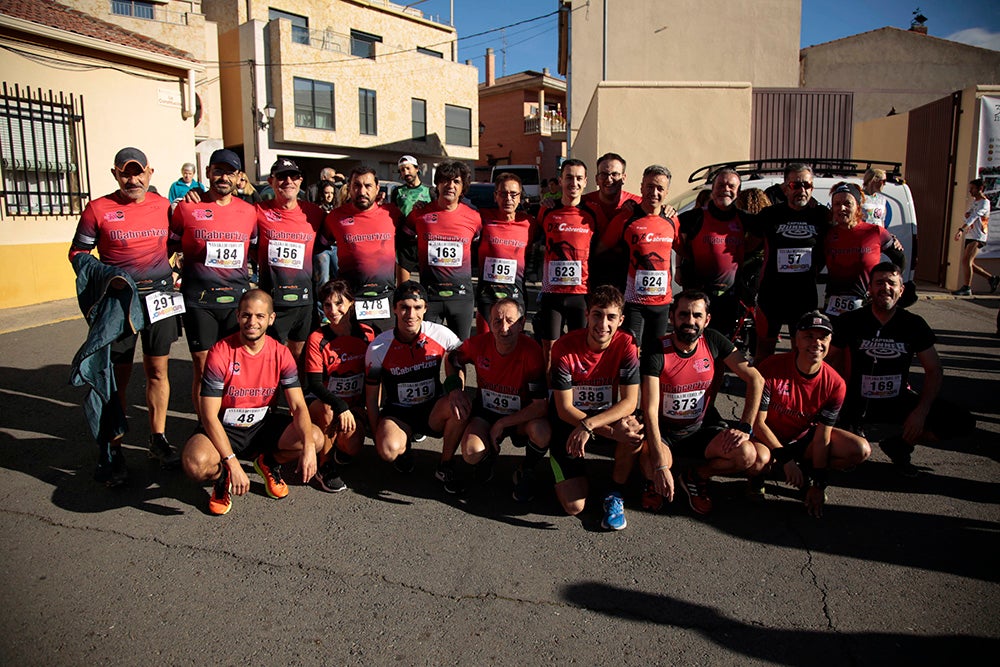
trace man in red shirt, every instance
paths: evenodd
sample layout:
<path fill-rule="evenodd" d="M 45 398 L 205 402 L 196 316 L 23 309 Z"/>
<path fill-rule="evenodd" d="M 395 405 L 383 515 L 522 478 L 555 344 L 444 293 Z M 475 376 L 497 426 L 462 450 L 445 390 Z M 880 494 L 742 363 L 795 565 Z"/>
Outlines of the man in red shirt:
<path fill-rule="evenodd" d="M 126 403 L 126 392 L 132 369 L 136 339 L 141 336 L 146 384 L 146 402 L 150 429 L 149 454 L 168 466 L 177 464 L 177 455 L 165 436 L 166 417 L 169 398 L 168 360 L 171 345 L 179 336 L 177 314 L 183 311 L 183 301 L 175 291 L 167 247 L 170 202 L 157 194 L 147 192 L 153 171 L 144 153 L 130 146 L 117 152 L 111 172 L 120 187 L 115 192 L 91 201 L 82 213 L 69 252 L 70 262 L 79 254 L 88 254 L 96 248 L 103 263 L 125 271 L 134 281 L 145 307 L 145 322 L 136 324 L 142 333 L 122 338 L 111 345 L 111 360 L 123 420 Z M 111 486 L 125 485 L 128 475 L 121 447 L 124 432 L 113 437 L 110 443 L 101 443 L 95 478 Z"/>
<path fill-rule="evenodd" d="M 214 152 L 206 169 L 206 181 L 210 186 L 198 203 L 184 199 L 176 205 L 171 217 L 170 243 L 173 248 L 182 252 L 184 257 L 181 289 L 185 301 L 184 326 L 192 362 L 192 404 L 198 409 L 202 375 L 209 349 L 217 342 L 237 330 L 236 312 L 238 299 L 249 289 L 249 267 L 250 247 L 257 244 L 257 216 L 255 208 L 234 195 L 241 164 L 239 157 L 229 150 L 221 149 Z"/>
<path fill-rule="evenodd" d="M 811 311 L 802 316 L 796 326 L 793 351 L 768 357 L 757 367 L 765 380 L 764 391 L 753 429 L 754 440 L 768 446 L 772 461 L 781 466 L 787 482 L 804 490 L 806 508 L 811 516 L 820 517 L 825 503 L 828 472 L 830 468 L 843 470 L 858 465 L 869 457 L 871 450 L 868 441 L 845 430 L 834 427 L 846 396 L 846 382 L 824 360 L 830 349 L 833 327 L 829 317 L 818 311 Z M 763 477 L 757 477 L 757 483 L 763 485 Z"/>
<path fill-rule="evenodd" d="M 623 489 L 643 443 L 642 427 L 634 416 L 639 396 L 639 365 L 636 346 L 632 334 L 620 330 L 624 300 L 620 292 L 612 286 L 600 286 L 587 295 L 587 327 L 564 334 L 553 346 L 550 379 L 552 394 L 550 420 L 552 424 L 551 459 L 556 495 L 566 513 L 575 516 L 584 510 L 589 488 L 584 457 L 588 446 L 610 444 L 615 452 L 611 491 L 604 499 L 603 528 L 620 531 L 626 527 L 623 496 Z"/>
<path fill-rule="evenodd" d="M 491 307 L 490 331 L 464 341 L 459 349 L 448 355 L 452 365 L 463 370 L 468 363 L 475 366 L 478 387 L 474 404 L 470 404 L 463 390 L 459 388 L 451 390 L 456 402 L 465 406 L 471 416 L 461 440 L 462 455 L 466 463 L 480 468 L 479 478 L 484 481 L 492 478 L 492 469 L 500 449 L 500 443 L 509 435 L 514 445 L 525 447 L 525 459 L 514 475 L 514 500 L 529 501 L 533 495 L 533 472 L 536 465 L 544 456 L 548 447 L 551 431 L 547 418 L 548 405 L 541 348 L 534 340 L 523 334 L 524 320 L 524 305 L 511 297 L 503 297 Z"/>
<path fill-rule="evenodd" d="M 323 222 L 325 214 L 317 205 L 297 199 L 303 180 L 302 172 L 294 161 L 281 157 L 272 165 L 268 181 L 275 193 L 275 198 L 258 203 L 258 262 L 261 288 L 269 292 L 274 300 L 276 317 L 270 333 L 281 342 L 287 344 L 295 359 L 299 359 L 312 327 L 313 312 L 312 273 L 313 250 L 317 233 Z"/>
<path fill-rule="evenodd" d="M 641 196 L 623 190 L 627 179 L 625 159 L 616 153 L 610 152 L 601 156 L 597 162 L 596 182 L 598 189 L 583 196 L 583 200 L 599 207 L 604 215 L 604 221 L 611 221 L 621 210 L 626 201 L 641 202 Z M 603 233 L 603 227 L 599 232 Z"/>
<path fill-rule="evenodd" d="M 271 297 L 264 290 L 255 289 L 245 293 L 239 301 L 238 312 L 239 331 L 216 343 L 208 353 L 201 390 L 200 424 L 183 449 L 183 465 L 188 477 L 200 483 L 214 481 L 209 507 L 210 514 L 227 514 L 232 505 L 232 495 L 243 496 L 251 484 L 238 459 L 253 459 L 255 468 L 264 479 L 266 493 L 277 500 L 288 495 L 288 489 L 281 472 L 281 463 L 298 460 L 297 471 L 303 484 L 310 481 L 317 472 L 317 456 L 324 444 L 322 432 L 312 423 L 299 381 L 295 362 L 287 348 L 265 334 L 275 318 Z M 283 389 L 292 417 L 275 415 L 271 411 L 278 399 L 278 389 Z"/>

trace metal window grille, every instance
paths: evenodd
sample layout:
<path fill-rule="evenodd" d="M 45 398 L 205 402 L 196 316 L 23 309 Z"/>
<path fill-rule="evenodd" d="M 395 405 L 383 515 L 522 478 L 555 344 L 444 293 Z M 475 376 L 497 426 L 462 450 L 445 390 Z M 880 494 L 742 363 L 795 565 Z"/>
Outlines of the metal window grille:
<path fill-rule="evenodd" d="M 80 214 L 90 196 L 86 152 L 83 99 L 72 95 L 34 92 L 27 86 L 23 91 L 15 84 L 11 89 L 5 81 L 0 98 L 0 171 L 3 189 L 0 194 L 7 215 L 63 215 Z"/>
<path fill-rule="evenodd" d="M 141 0 L 111 0 L 111 13 L 123 16 L 132 16 L 150 20 L 154 19 L 154 9 L 151 2 L 145 2 Z"/>

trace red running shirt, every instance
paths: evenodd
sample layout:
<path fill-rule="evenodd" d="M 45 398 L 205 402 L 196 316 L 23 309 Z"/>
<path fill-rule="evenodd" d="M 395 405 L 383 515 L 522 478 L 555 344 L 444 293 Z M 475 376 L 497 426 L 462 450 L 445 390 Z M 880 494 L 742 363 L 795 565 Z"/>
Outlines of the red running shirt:
<path fill-rule="evenodd" d="M 566 206 L 560 203 L 554 208 L 545 208 L 541 210 L 539 222 L 545 236 L 542 289 L 543 293 L 568 294 L 586 294 L 588 290 L 589 266 L 592 242 L 600 227 L 602 215 L 582 202 L 575 206 Z"/>
<path fill-rule="evenodd" d="M 552 390 L 571 390 L 573 394 L 573 403 L 576 408 L 590 415 L 606 410 L 619 400 L 619 385 L 637 385 L 640 381 L 637 348 L 633 338 L 630 334 L 620 330 L 615 333 L 609 346 L 600 352 L 594 352 L 587 346 L 587 329 L 578 329 L 559 338 L 552 347 L 551 386 Z"/>
<path fill-rule="evenodd" d="M 514 221 L 499 220 L 491 216 L 503 214 L 497 210 L 482 211 L 482 221 L 483 225 L 478 254 L 480 274 L 480 292 L 494 301 L 504 296 L 523 295 L 526 251 L 536 231 L 535 223 L 531 217 L 523 213 L 517 213 Z"/>
<path fill-rule="evenodd" d="M 397 218 L 392 214 L 399 209 L 374 205 L 363 212 L 349 202 L 328 213 L 323 224 L 323 236 L 325 241 L 336 241 L 339 267 L 339 277 L 347 281 L 355 293 L 356 298 L 381 298 L 386 296 L 395 288 L 395 270 L 396 254 L 394 244 L 397 222 Z"/>
<path fill-rule="evenodd" d="M 308 202 L 298 201 L 296 207 L 288 210 L 279 208 L 275 199 L 257 203 L 258 235 L 259 239 L 258 258 L 260 286 L 271 294 L 277 309 L 312 304 L 312 269 L 314 246 L 317 233 L 322 224 L 325 213 L 317 206 Z"/>
<path fill-rule="evenodd" d="M 828 270 L 828 282 L 826 290 L 828 295 L 854 295 L 863 298 L 867 292 L 869 271 L 879 263 L 882 251 L 893 247 L 893 237 L 884 227 L 864 222 L 860 222 L 852 228 L 840 225 L 834 227 L 827 233 L 824 245 L 826 266 Z"/>
<path fill-rule="evenodd" d="M 515 413 L 529 405 L 531 399 L 546 398 L 544 365 L 541 347 L 532 339 L 522 334 L 512 352 L 504 356 L 497 351 L 493 334 L 488 332 L 465 340 L 452 357 L 459 367 L 472 363 L 476 367 L 477 399 L 486 410 L 499 416 Z"/>
<path fill-rule="evenodd" d="M 362 323 L 356 334 L 337 336 L 327 325 L 310 334 L 306 344 L 304 369 L 307 374 L 314 373 L 322 374 L 324 384 L 329 391 L 346 402 L 350 407 L 364 407 L 364 389 L 365 357 L 368 346 L 374 339 L 374 331 L 368 326 Z"/>
<path fill-rule="evenodd" d="M 637 205 L 630 214 L 623 212 L 612 221 L 604 235 L 602 245 L 613 248 L 616 243 L 623 245 L 628 255 L 627 275 L 624 296 L 627 303 L 652 306 L 670 305 L 672 299 L 672 279 L 671 254 L 676 238 L 678 223 L 677 218 L 669 218 L 664 215 L 648 215 Z"/>
<path fill-rule="evenodd" d="M 435 301 L 472 296 L 472 243 L 479 236 L 482 226 L 481 219 L 477 211 L 461 203 L 452 211 L 447 211 L 435 202 L 425 207 L 412 211 L 408 217 L 408 223 L 416 232 L 420 281 L 428 291 L 429 300 Z"/>
<path fill-rule="evenodd" d="M 759 411 L 767 413 L 766 424 L 783 445 L 804 436 L 813 424 L 835 425 L 846 395 L 846 386 L 844 381 L 834 369 L 824 362 L 819 373 L 812 377 L 808 377 L 799 372 L 795 363 L 795 352 L 786 352 L 765 359 L 757 368 L 766 381 Z"/>

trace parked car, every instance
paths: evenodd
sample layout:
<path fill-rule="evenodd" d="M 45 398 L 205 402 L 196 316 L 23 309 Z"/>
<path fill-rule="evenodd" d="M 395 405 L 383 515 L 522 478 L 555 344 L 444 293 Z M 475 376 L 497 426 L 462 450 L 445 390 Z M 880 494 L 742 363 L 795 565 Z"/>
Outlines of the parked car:
<path fill-rule="evenodd" d="M 511 173 L 520 177 L 525 200 L 522 203 L 527 207 L 531 207 L 539 204 L 541 193 L 539 169 L 537 165 L 497 165 L 493 167 L 491 175 L 491 182 L 496 183 L 496 177 L 503 173 Z"/>
<path fill-rule="evenodd" d="M 765 159 L 748 161 L 711 164 L 697 169 L 689 177 L 688 182 L 696 185 L 671 199 L 671 203 L 680 213 L 693 208 L 698 192 L 709 189 L 716 173 L 726 167 L 735 169 L 742 178 L 741 189 L 757 188 L 764 190 L 773 203 L 785 200 L 781 190 L 785 165 L 795 163 L 807 164 L 813 168 L 814 176 L 813 196 L 820 203 L 830 206 L 830 190 L 834 184 L 844 180 L 862 187 L 862 178 L 868 168 L 880 168 L 886 171 L 887 179 L 882 191 L 888 201 L 887 229 L 899 240 L 904 250 L 906 261 L 904 281 L 912 280 L 917 260 L 917 223 L 912 194 L 901 175 L 901 163 L 867 160 L 821 159 Z"/>
<path fill-rule="evenodd" d="M 493 183 L 483 182 L 471 182 L 466 197 L 476 209 L 493 209 L 498 208 L 494 198 L 494 191 L 495 187 Z"/>

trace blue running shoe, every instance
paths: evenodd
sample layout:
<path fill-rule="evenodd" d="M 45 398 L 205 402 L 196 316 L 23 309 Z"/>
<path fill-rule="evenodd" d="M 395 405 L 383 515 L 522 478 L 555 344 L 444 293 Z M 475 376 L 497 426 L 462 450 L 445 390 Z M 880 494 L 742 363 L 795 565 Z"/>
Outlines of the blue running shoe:
<path fill-rule="evenodd" d="M 618 493 L 613 492 L 604 499 L 604 517 L 602 521 L 602 527 L 607 530 L 612 530 L 616 531 L 626 529 L 627 523 L 625 516 L 623 498 Z"/>

